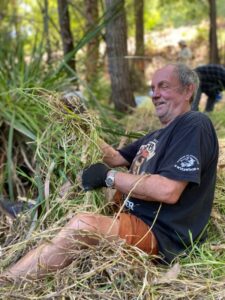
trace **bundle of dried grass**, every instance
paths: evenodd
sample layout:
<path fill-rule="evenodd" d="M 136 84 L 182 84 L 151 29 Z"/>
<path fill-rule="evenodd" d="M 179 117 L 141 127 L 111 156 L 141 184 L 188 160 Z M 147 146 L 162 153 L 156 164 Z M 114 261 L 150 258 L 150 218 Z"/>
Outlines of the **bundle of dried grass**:
<path fill-rule="evenodd" d="M 74 260 L 70 266 L 53 274 L 50 274 L 43 279 L 34 281 L 26 279 L 19 284 L 5 286 L 0 289 L 0 293 L 1 299 L 92 299 L 180 299 L 224 299 L 225 277 L 219 268 L 223 267 L 224 261 L 217 258 L 212 258 L 209 254 L 210 249 L 208 244 L 201 248 L 193 249 L 192 255 L 171 266 L 167 266 L 155 265 L 153 259 L 142 252 L 135 248 L 125 246 L 122 241 L 110 243 L 103 239 L 98 246 L 74 253 Z"/>
<path fill-rule="evenodd" d="M 26 153 L 26 144 L 33 145 L 26 154 L 26 159 L 28 163 L 32 161 L 32 174 L 23 173 L 32 185 L 27 186 L 21 194 L 18 189 L 15 201 L 22 197 L 24 201 L 29 197 L 36 201 L 33 209 L 12 220 L 1 213 L 0 232 L 0 241 L 2 249 L 0 265 L 1 270 L 9 264 L 14 262 L 34 244 L 42 238 L 41 232 L 50 228 L 56 226 L 56 228 L 62 226 L 74 211 L 78 205 L 83 204 L 83 209 L 90 210 L 97 210 L 101 201 L 98 192 L 84 194 L 81 189 L 76 179 L 77 174 L 86 165 L 100 159 L 101 155 L 98 144 L 98 136 L 96 128 L 99 120 L 90 112 L 77 110 L 74 108 L 79 106 L 79 101 L 78 97 L 72 106 L 70 98 L 70 106 L 60 94 L 39 90 L 36 95 L 28 98 L 29 108 L 37 102 L 39 106 L 46 108 L 42 110 L 42 122 L 33 126 L 36 127 L 40 126 L 41 130 L 36 132 L 36 141 L 25 140 L 23 149 Z M 14 170 L 19 169 L 15 161 Z M 36 108 L 33 112 L 36 117 L 37 112 Z M 33 115 L 30 112 L 30 123 Z M 11 150 L 15 147 L 12 141 Z M 17 141 L 15 133 L 13 141 Z"/>

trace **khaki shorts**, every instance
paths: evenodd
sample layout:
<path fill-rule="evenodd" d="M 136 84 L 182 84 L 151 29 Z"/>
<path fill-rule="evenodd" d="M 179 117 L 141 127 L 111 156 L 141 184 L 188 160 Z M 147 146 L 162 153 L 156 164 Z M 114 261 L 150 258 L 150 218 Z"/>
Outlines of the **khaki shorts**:
<path fill-rule="evenodd" d="M 150 229 L 151 228 L 140 219 L 135 216 L 128 213 L 120 213 L 119 217 L 118 217 L 120 222 L 119 227 L 119 236 L 123 239 L 125 239 L 127 244 L 135 246 L 147 253 L 155 255 L 158 254 L 158 244 L 154 234 L 153 233 Z"/>

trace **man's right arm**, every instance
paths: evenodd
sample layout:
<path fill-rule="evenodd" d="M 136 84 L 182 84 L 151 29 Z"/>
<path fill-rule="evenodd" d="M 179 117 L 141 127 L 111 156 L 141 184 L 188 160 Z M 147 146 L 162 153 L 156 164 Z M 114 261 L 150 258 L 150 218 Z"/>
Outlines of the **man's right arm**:
<path fill-rule="evenodd" d="M 103 154 L 103 160 L 107 165 L 111 167 L 128 166 L 130 165 L 128 161 L 115 149 L 104 141 L 102 139 L 100 143 L 100 148 Z"/>

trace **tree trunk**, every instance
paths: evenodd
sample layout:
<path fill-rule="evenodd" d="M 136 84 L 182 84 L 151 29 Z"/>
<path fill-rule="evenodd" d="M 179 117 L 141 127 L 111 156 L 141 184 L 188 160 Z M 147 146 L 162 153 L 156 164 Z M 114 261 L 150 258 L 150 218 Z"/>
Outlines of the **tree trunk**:
<path fill-rule="evenodd" d="M 61 37 L 62 39 L 64 56 L 67 56 L 74 48 L 73 42 L 73 38 L 70 27 L 70 19 L 68 7 L 68 0 L 58 0 L 58 12 L 60 28 Z M 67 61 L 67 63 L 70 67 L 72 70 L 76 71 L 75 61 L 74 56 Z"/>
<path fill-rule="evenodd" d="M 18 19 L 18 5 L 17 0 L 13 0 L 11 1 L 13 13 L 12 16 L 12 21 L 14 26 L 16 37 L 16 38 L 18 45 L 21 37 L 19 36 L 21 35 L 20 32 L 20 23 Z"/>
<path fill-rule="evenodd" d="M 44 32 L 46 43 L 47 60 L 47 63 L 50 64 L 51 60 L 51 46 L 49 34 L 49 23 L 48 6 L 48 0 L 44 0 L 43 16 L 44 20 Z"/>
<path fill-rule="evenodd" d="M 143 18 L 144 8 L 144 0 L 134 0 L 134 4 L 135 22 L 135 40 L 136 44 L 135 55 L 138 56 L 144 56 L 144 22 Z"/>
<path fill-rule="evenodd" d="M 91 41 L 87 44 L 87 49 L 86 70 L 86 78 L 87 82 L 91 82 L 95 79 L 98 67 L 99 51 L 99 37 L 98 35 L 94 37 L 93 37 Z M 86 27 L 87 31 L 91 31 L 97 24 L 99 15 L 98 10 L 98 0 L 85 0 L 85 7 L 86 23 Z"/>
<path fill-rule="evenodd" d="M 125 57 L 127 54 L 127 33 L 126 18 L 124 6 L 124 0 L 105 0 L 107 12 L 106 16 L 113 19 L 107 20 L 106 31 L 106 39 L 108 60 L 109 68 L 109 72 L 111 81 L 112 95 L 112 100 L 115 106 L 116 110 L 123 112 L 128 112 L 130 107 L 135 107 L 135 103 L 134 98 L 131 87 L 129 73 L 128 62 Z"/>
<path fill-rule="evenodd" d="M 209 57 L 209 62 L 219 64 L 220 62 L 218 50 L 217 35 L 217 25 L 216 18 L 217 20 L 216 5 L 216 0 L 209 0 L 209 12 L 210 22 L 209 41 L 209 46 L 210 50 Z"/>
<path fill-rule="evenodd" d="M 8 47 L 5 44 L 3 48 L 2 42 L 4 42 L 4 44 L 9 40 L 11 40 L 11 34 L 12 30 L 10 22 L 5 23 L 5 19 L 8 18 L 9 12 L 8 14 L 9 8 L 9 2 L 5 0 L 6 1 L 0 1 L 0 36 L 1 50 L 2 50 L 6 47 Z"/>
<path fill-rule="evenodd" d="M 144 50 L 144 22 L 143 18 L 144 14 L 144 0 L 134 0 L 133 2 L 134 6 L 135 28 L 135 56 L 133 60 L 131 60 L 132 72 L 132 87 L 134 91 L 140 91 L 144 89 L 146 84 L 145 79 L 145 71 Z"/>

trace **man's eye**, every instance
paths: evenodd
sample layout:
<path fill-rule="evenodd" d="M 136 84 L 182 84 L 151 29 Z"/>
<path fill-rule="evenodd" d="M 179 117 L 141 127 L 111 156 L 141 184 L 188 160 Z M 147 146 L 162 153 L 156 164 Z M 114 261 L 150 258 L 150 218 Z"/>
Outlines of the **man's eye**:
<path fill-rule="evenodd" d="M 163 84 L 162 86 L 161 84 L 161 89 L 165 90 L 169 88 L 169 85 L 165 84 Z"/>

